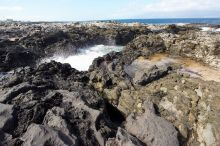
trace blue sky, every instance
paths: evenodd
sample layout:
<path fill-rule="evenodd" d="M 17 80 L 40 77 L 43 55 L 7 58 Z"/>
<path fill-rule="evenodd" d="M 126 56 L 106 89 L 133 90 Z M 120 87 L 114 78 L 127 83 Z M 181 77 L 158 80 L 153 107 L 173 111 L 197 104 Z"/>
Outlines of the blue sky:
<path fill-rule="evenodd" d="M 0 20 L 9 18 L 17 20 L 45 21 L 68 21 L 91 20 L 114 19 L 147 18 L 193 18 L 197 17 L 201 18 L 208 17 L 220 17 L 220 0 L 0 0 Z"/>

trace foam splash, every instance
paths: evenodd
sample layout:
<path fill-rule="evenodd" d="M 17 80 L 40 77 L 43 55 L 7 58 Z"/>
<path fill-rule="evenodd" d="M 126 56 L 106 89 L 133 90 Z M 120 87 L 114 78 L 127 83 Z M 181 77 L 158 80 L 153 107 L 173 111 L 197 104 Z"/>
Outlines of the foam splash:
<path fill-rule="evenodd" d="M 186 26 L 187 24 L 191 24 L 189 23 L 176 23 L 177 26 Z"/>
<path fill-rule="evenodd" d="M 103 56 L 113 51 L 118 52 L 122 51 L 123 47 L 124 46 L 111 46 L 101 45 L 97 45 L 92 47 L 84 49 L 79 49 L 79 53 L 66 57 L 65 57 L 61 55 L 56 55 L 50 58 L 45 59 L 41 62 L 49 62 L 53 60 L 54 60 L 61 63 L 68 63 L 74 68 L 81 71 L 85 71 L 89 69 L 89 67 L 92 63 L 94 59 L 98 57 Z"/>
<path fill-rule="evenodd" d="M 220 32 L 220 28 L 216 28 L 208 27 L 201 27 L 201 31 L 206 32 L 208 31 L 213 32 Z"/>
<path fill-rule="evenodd" d="M 220 32 L 220 28 L 219 28 L 214 31 Z"/>

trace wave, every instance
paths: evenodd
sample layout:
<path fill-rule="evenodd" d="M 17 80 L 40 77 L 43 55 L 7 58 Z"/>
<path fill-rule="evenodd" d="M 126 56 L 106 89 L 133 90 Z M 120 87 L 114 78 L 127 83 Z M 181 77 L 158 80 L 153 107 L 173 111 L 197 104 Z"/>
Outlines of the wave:
<path fill-rule="evenodd" d="M 74 68 L 81 71 L 85 71 L 89 69 L 89 67 L 92 63 L 94 59 L 98 57 L 103 56 L 113 51 L 118 52 L 122 51 L 123 47 L 124 46 L 112 46 L 100 45 L 96 45 L 94 46 L 89 48 L 83 49 L 79 49 L 78 53 L 74 55 L 69 55 L 71 56 L 66 57 L 62 55 L 54 55 L 53 57 L 44 59 L 40 62 L 42 63 L 46 62 L 50 62 L 50 61 L 54 60 L 61 63 L 68 63 Z"/>
<path fill-rule="evenodd" d="M 208 27 L 201 27 L 201 30 L 205 32 L 207 31 L 214 32 L 220 32 L 220 28 L 216 28 Z"/>

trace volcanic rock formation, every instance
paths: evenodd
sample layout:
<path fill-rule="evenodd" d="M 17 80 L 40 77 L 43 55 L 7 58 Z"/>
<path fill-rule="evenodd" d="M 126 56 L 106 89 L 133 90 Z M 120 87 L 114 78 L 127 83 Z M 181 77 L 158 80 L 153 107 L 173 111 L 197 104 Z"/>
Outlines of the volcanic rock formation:
<path fill-rule="evenodd" d="M 38 146 L 42 145 L 57 146 L 163 146 L 191 145 L 196 146 L 220 146 L 220 120 L 219 116 L 220 90 L 219 76 L 220 67 L 219 52 L 220 32 L 201 32 L 197 25 L 187 25 L 183 26 L 169 25 L 154 26 L 150 25 L 129 25 L 113 23 L 97 24 L 16 24 L 12 23 L 0 26 L 0 131 L 0 146 Z M 38 64 L 41 59 L 49 57 L 58 52 L 68 55 L 76 53 L 77 49 L 96 44 L 125 45 L 123 51 L 110 53 L 94 60 L 88 71 L 79 71 L 73 68 L 68 64 L 63 64 L 53 61 L 46 63 Z M 202 71 L 197 73 L 195 68 L 189 68 L 194 60 Z M 207 72 L 214 78 L 209 78 L 202 73 Z"/>

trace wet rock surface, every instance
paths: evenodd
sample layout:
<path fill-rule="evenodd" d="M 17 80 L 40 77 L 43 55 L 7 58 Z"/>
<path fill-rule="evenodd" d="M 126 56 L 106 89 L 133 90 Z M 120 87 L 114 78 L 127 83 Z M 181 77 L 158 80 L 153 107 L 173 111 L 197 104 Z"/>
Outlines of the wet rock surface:
<path fill-rule="evenodd" d="M 76 146 L 172 146 L 184 145 L 203 146 L 220 146 L 220 126 L 219 109 L 220 97 L 220 84 L 216 73 L 219 69 L 219 32 L 203 32 L 195 25 L 178 26 L 174 25 L 155 26 L 147 25 L 128 25 L 115 23 L 79 24 L 15 24 L 0 25 L 0 29 L 0 115 L 0 146 L 25 146 L 44 145 L 57 146 L 61 145 Z M 39 65 L 38 60 L 56 53 L 72 54 L 78 51 L 76 49 L 95 44 L 125 45 L 123 51 L 110 53 L 94 60 L 88 71 L 81 72 L 73 68 L 68 64 L 63 64 L 53 61 Z M 199 63 L 201 69 L 216 70 L 210 73 L 210 77 L 215 72 L 215 76 L 206 80 L 207 76 L 201 78 L 202 74 L 189 69 L 190 63 L 183 63 L 185 56 Z M 153 55 L 166 54 L 166 58 L 158 59 Z M 182 58 L 183 61 L 175 61 Z"/>

